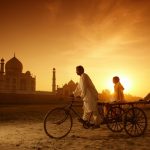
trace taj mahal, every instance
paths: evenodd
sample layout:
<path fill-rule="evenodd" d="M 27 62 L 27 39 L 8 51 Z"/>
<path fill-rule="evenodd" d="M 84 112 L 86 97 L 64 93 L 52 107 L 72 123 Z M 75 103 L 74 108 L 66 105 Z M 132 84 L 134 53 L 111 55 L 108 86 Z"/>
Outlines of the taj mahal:
<path fill-rule="evenodd" d="M 35 77 L 32 76 L 29 70 L 24 73 L 22 72 L 23 68 L 23 66 L 21 62 L 16 58 L 15 54 L 14 53 L 14 57 L 7 61 L 5 65 L 5 60 L 3 58 L 1 59 L 0 68 L 0 92 L 3 93 L 18 93 L 24 94 L 24 93 L 28 94 L 36 92 L 35 91 Z"/>

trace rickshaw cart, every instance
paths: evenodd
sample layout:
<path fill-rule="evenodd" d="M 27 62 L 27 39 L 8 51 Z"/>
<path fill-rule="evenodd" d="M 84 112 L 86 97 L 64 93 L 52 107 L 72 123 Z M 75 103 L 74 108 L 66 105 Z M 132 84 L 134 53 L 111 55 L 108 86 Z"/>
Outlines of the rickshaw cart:
<path fill-rule="evenodd" d="M 142 107 L 138 107 L 144 104 L 150 104 L 150 101 L 138 100 L 140 101 L 132 102 L 127 102 L 123 103 L 115 102 L 109 103 L 99 102 L 98 104 L 99 108 L 99 112 L 102 117 L 103 115 L 102 122 L 105 124 L 107 124 L 107 126 L 111 131 L 116 132 L 120 132 L 124 129 L 127 134 L 132 137 L 137 137 L 143 135 L 146 130 L 147 126 L 147 117 Z M 105 113 L 104 111 L 104 107 L 106 111 Z"/>

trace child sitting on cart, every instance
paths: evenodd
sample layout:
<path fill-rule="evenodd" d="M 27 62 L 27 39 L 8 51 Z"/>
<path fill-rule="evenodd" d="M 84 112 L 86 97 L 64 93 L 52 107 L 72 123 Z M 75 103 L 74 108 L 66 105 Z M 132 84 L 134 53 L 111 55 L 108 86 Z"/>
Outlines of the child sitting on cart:
<path fill-rule="evenodd" d="M 124 97 L 124 93 L 123 92 L 124 88 L 120 82 L 120 80 L 118 76 L 114 76 L 113 78 L 114 88 L 114 100 L 117 102 L 125 102 Z"/>
<path fill-rule="evenodd" d="M 123 85 L 120 83 L 120 78 L 118 76 L 114 76 L 112 82 L 113 80 L 114 86 L 114 91 L 113 102 L 117 103 L 118 102 L 122 103 L 125 102 L 124 95 L 123 91 L 124 89 Z M 103 112 L 104 110 L 104 116 L 106 116 L 109 109 L 110 107 L 108 103 L 107 105 L 105 105 Z"/>

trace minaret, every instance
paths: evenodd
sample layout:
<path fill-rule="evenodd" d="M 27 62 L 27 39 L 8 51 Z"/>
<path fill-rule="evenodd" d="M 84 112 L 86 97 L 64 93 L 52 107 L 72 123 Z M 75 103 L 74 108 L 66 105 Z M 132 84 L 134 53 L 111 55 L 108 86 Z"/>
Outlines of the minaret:
<path fill-rule="evenodd" d="M 56 91 L 56 70 L 57 69 L 53 68 L 53 72 L 52 83 L 52 92 L 55 93 Z"/>
<path fill-rule="evenodd" d="M 2 57 L 0 65 L 1 66 L 0 70 L 0 74 L 2 74 L 3 76 L 4 72 L 4 59 Z"/>

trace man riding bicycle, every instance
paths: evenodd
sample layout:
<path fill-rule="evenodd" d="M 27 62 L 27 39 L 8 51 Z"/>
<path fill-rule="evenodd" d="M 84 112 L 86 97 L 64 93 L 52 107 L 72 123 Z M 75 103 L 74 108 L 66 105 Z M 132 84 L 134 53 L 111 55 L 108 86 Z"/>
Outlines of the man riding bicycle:
<path fill-rule="evenodd" d="M 78 120 L 83 123 L 90 120 L 90 123 L 93 124 L 92 128 L 99 128 L 100 126 L 100 116 L 98 112 L 98 108 L 97 104 L 98 98 L 98 93 L 96 89 L 89 76 L 85 73 L 84 74 L 84 70 L 83 66 L 77 66 L 76 69 L 76 74 L 80 76 L 80 80 L 78 85 L 73 93 L 75 97 L 80 96 L 83 100 L 83 109 L 84 111 L 82 119 L 84 120 Z"/>

